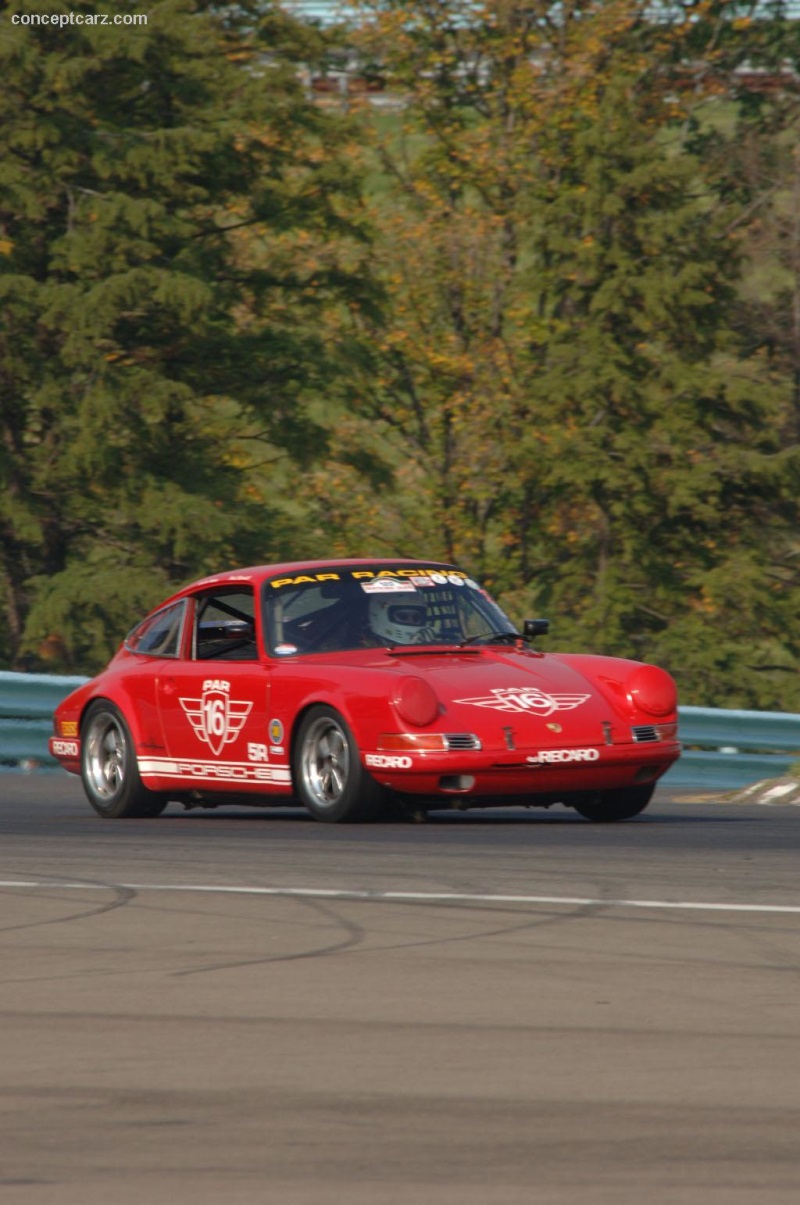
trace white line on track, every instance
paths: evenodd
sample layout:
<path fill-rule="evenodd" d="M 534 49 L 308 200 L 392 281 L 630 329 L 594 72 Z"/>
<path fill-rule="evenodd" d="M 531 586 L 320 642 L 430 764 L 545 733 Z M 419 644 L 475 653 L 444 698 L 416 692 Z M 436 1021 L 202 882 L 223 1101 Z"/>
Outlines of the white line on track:
<path fill-rule="evenodd" d="M 48 889 L 89 891 L 94 890 L 125 890 L 141 892 L 188 892 L 218 894 L 233 894 L 268 897 L 306 898 L 418 903 L 527 904 L 572 907 L 683 910 L 734 913 L 800 914 L 800 905 L 754 904 L 548 896 L 542 895 L 511 895 L 468 893 L 453 893 L 310 888 L 228 886 L 224 885 L 138 883 L 107 883 L 42 880 L 0 880 L 0 889 Z"/>

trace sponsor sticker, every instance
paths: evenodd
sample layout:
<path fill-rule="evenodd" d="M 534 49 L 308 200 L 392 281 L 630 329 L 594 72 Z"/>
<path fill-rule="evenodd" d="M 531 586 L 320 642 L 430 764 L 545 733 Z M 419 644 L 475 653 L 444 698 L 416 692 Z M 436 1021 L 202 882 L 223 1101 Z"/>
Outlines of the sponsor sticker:
<path fill-rule="evenodd" d="M 444 575 L 440 573 L 425 575 L 414 575 L 406 579 L 417 587 L 428 588 L 439 586 L 445 583 L 461 587 L 467 584 L 466 579 L 455 574 Z"/>
<path fill-rule="evenodd" d="M 287 577 L 273 580 L 269 583 L 271 587 L 277 589 L 285 586 L 305 584 L 312 584 L 317 582 L 332 581 L 336 581 L 341 580 L 339 573 L 323 572 Z"/>
<path fill-rule="evenodd" d="M 282 744 L 284 736 L 284 725 L 279 719 L 275 718 L 270 720 L 268 729 L 270 742 L 277 747 Z"/>
<path fill-rule="evenodd" d="M 419 576 L 429 576 L 437 584 L 444 584 L 449 580 L 457 579 L 461 582 L 466 581 L 466 574 L 458 571 L 448 571 L 447 574 L 440 569 L 432 567 L 409 567 L 403 568 L 381 570 L 377 572 L 373 570 L 351 570 L 351 576 L 354 580 L 367 579 L 407 579 Z"/>
<path fill-rule="evenodd" d="M 365 754 L 365 761 L 366 765 L 371 768 L 388 769 L 409 769 L 414 765 L 411 756 L 403 755 Z"/>
<path fill-rule="evenodd" d="M 289 643 L 282 643 L 275 646 L 275 655 L 288 655 L 296 653 L 298 650 L 297 646 Z"/>
<path fill-rule="evenodd" d="M 363 591 L 368 594 L 401 593 L 416 593 L 416 588 L 411 579 L 400 580 L 392 578 L 379 578 L 360 583 Z"/>
<path fill-rule="evenodd" d="M 578 762 L 593 762 L 599 759 L 599 750 L 595 748 L 544 750 L 532 756 L 527 756 L 526 761 L 532 765 L 559 764 Z"/>
<path fill-rule="evenodd" d="M 313 572 L 273 579 L 268 583 L 272 589 L 331 581 L 350 580 L 401 580 L 421 576 L 430 577 L 435 584 L 466 584 L 475 585 L 463 571 L 452 570 L 430 567 L 407 566 L 394 569 L 353 569 L 341 572 Z M 206 579 L 212 583 L 216 578 Z"/>
<path fill-rule="evenodd" d="M 71 758 L 78 758 L 80 754 L 80 747 L 77 741 L 53 739 L 51 743 L 52 752 L 55 756 L 59 756 Z"/>
<path fill-rule="evenodd" d="M 236 740 L 253 706 L 253 702 L 229 699 L 230 683 L 224 680 L 210 679 L 204 681 L 201 698 L 180 698 L 180 703 L 198 739 L 209 746 L 214 754 L 218 756 L 224 746 Z"/>
<path fill-rule="evenodd" d="M 267 763 L 269 758 L 266 744 L 248 742 L 247 747 L 247 753 L 248 761 L 262 763 Z"/>

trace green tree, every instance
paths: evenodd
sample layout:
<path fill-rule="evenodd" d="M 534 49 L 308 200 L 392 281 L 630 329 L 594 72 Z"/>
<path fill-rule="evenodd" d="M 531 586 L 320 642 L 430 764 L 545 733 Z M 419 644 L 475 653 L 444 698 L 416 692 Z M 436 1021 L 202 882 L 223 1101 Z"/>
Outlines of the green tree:
<path fill-rule="evenodd" d="M 538 349 L 531 398 L 548 431 L 546 483 L 550 491 L 544 531 L 520 532 L 519 559 L 549 607 L 565 618 L 563 636 L 600 648 L 663 661 L 675 672 L 689 700 L 775 706 L 778 682 L 759 679 L 758 670 L 778 660 L 788 667 L 797 653 L 796 626 L 787 623 L 795 605 L 783 573 L 798 517 L 782 455 L 781 429 L 787 402 L 785 382 L 773 373 L 765 355 L 742 346 L 730 326 L 739 253 L 728 231 L 732 211 L 703 184 L 702 161 L 687 138 L 678 150 L 642 136 L 642 117 L 633 80 L 599 98 L 598 120 L 577 131 L 571 146 L 569 176 L 563 179 L 537 243 L 541 310 L 546 331 Z M 513 464 L 522 483 L 538 441 L 522 437 Z"/>
<path fill-rule="evenodd" d="M 750 200 L 710 154 L 701 114 L 725 101 L 728 76 L 747 51 L 738 22 L 751 6 L 715 3 L 690 4 L 680 19 L 653 20 L 653 5 L 623 0 L 522 3 L 376 4 L 360 35 L 408 106 L 397 121 L 372 120 L 377 159 L 385 174 L 374 204 L 383 281 L 392 301 L 391 323 L 376 333 L 376 358 L 358 399 L 366 421 L 365 445 L 382 435 L 385 457 L 406 489 L 378 499 L 372 531 L 395 531 L 404 545 L 456 557 L 490 582 L 514 612 L 551 613 L 558 643 L 663 660 L 679 678 L 687 702 L 790 707 L 799 700 L 795 683 L 800 634 L 789 565 L 798 521 L 793 460 L 782 444 L 788 401 L 787 377 L 736 331 L 734 319 L 741 262 L 740 220 Z"/>
<path fill-rule="evenodd" d="M 174 583 L 221 565 L 282 554 L 289 543 L 279 508 L 244 472 L 256 455 L 303 465 L 321 440 L 307 401 L 337 369 L 319 335 L 320 317 L 329 305 L 363 304 L 353 183 L 339 123 L 310 105 L 297 78 L 296 56 L 314 53 L 319 36 L 253 0 L 225 8 L 203 0 L 169 0 L 147 11 L 147 25 L 100 24 L 103 14 L 130 16 L 142 11 L 136 3 L 14 3 L 0 17 L 0 443 L 0 587 L 7 611 L 6 663 L 55 648 L 59 664 L 87 668 L 101 661 L 127 626 Z M 72 23 L 14 23 L 41 14 L 72 13 Z M 300 243 L 306 248 L 306 264 L 292 253 Z"/>

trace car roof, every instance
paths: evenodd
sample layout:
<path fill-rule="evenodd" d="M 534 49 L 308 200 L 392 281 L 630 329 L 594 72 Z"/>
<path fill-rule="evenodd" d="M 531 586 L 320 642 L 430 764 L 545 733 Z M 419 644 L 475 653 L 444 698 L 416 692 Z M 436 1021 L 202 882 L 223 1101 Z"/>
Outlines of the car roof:
<path fill-rule="evenodd" d="M 206 587 L 225 585 L 247 584 L 255 587 L 271 577 L 286 575 L 299 575 L 308 571 L 368 566 L 417 566 L 429 568 L 451 568 L 450 563 L 432 559 L 428 560 L 402 557 L 375 557 L 371 558 L 345 558 L 297 561 L 239 568 L 218 573 L 197 580 L 187 585 L 159 604 L 158 609 Z"/>

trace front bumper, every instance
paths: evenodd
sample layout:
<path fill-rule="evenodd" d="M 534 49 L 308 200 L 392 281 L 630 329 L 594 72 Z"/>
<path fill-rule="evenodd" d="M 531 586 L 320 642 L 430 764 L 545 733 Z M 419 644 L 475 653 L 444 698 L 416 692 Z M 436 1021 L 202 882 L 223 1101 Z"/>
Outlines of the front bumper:
<path fill-rule="evenodd" d="M 401 794 L 432 797 L 548 797 L 631 787 L 657 781 L 681 755 L 681 744 L 677 740 L 558 750 L 516 750 L 503 753 L 484 750 L 441 753 L 417 752 L 402 754 L 376 752 L 362 754 L 363 765 L 381 785 Z"/>

